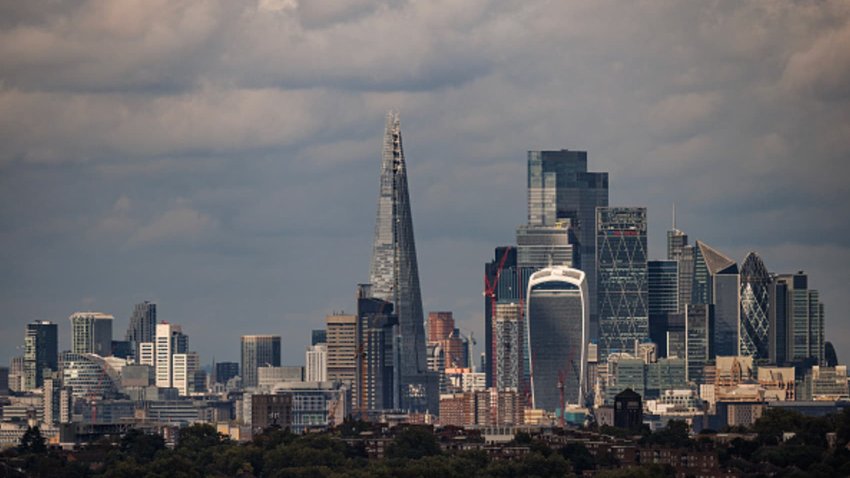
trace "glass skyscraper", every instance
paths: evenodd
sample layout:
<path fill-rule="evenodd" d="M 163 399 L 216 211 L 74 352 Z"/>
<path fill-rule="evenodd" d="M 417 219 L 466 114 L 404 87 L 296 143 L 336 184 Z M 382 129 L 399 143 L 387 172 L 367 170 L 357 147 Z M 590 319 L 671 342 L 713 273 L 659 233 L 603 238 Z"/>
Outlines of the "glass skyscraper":
<path fill-rule="evenodd" d="M 145 342 L 153 342 L 156 334 L 157 313 L 156 308 L 156 304 L 146 301 L 135 305 L 129 323 L 127 332 L 125 336 L 125 340 L 131 342 L 131 346 L 134 356 L 138 357 L 138 344 Z"/>
<path fill-rule="evenodd" d="M 566 404 L 584 405 L 586 400 L 585 374 L 587 361 L 586 349 L 588 341 L 589 313 L 586 274 L 579 270 L 563 267 L 552 267 L 535 272 L 529 279 L 526 307 L 527 331 L 530 355 L 532 401 L 534 408 L 550 411 L 563 410 Z"/>
<path fill-rule="evenodd" d="M 599 312 L 599 361 L 603 364 L 611 353 L 635 351 L 635 341 L 642 342 L 649 339 L 647 263 L 647 224 L 646 207 L 601 207 L 596 210 L 597 271 Z"/>
<path fill-rule="evenodd" d="M 740 354 L 752 356 L 757 359 L 769 359 L 769 310 L 771 277 L 759 255 L 753 251 L 746 256 L 741 268 L 741 277 L 740 296 L 741 304 L 740 319 Z"/>
<path fill-rule="evenodd" d="M 596 208 L 608 206 L 608 172 L 588 172 L 586 151 L 559 150 L 561 151 L 528 151 L 528 226 L 551 226 L 562 220 L 568 219 L 578 241 L 578 259 L 582 270 L 586 272 L 590 307 L 590 322 L 591 332 L 595 332 L 597 327 L 596 258 Z"/>
<path fill-rule="evenodd" d="M 729 257 L 700 241 L 696 241 L 694 269 L 694 292 L 691 303 L 698 304 L 713 304 L 715 321 L 714 326 L 714 337 L 715 355 L 722 356 L 734 356 L 739 354 L 740 302 L 740 278 L 737 263 Z"/>
<path fill-rule="evenodd" d="M 667 357 L 667 315 L 677 313 L 679 307 L 678 286 L 678 262 L 673 260 L 666 261 L 647 261 L 648 281 L 648 314 L 650 337 L 657 347 L 659 357 Z"/>
<path fill-rule="evenodd" d="M 437 377 L 428 373 L 425 333 L 416 251 L 404 153 L 399 118 L 396 113 L 388 113 L 383 146 L 379 196 L 370 272 L 370 279 L 373 297 L 392 303 L 398 317 L 401 342 L 399 349 L 399 368 L 402 408 L 418 411 L 436 411 L 438 407 Z"/>
<path fill-rule="evenodd" d="M 771 302 L 776 306 L 770 314 L 777 333 L 769 335 L 778 348 L 775 359 L 778 364 L 784 355 L 786 362 L 801 362 L 812 359 L 819 363 L 824 362 L 824 337 L 825 325 L 824 308 L 819 298 L 819 291 L 808 288 L 808 275 L 801 271 L 795 274 L 783 274 L 775 278 L 776 286 L 771 289 L 776 295 Z M 784 348 L 780 339 L 784 335 Z"/>
<path fill-rule="evenodd" d="M 281 363 L 281 337 L 273 335 L 246 335 L 241 337 L 241 369 L 243 384 L 243 388 L 255 387 L 259 385 L 258 368 L 262 366 L 280 367 Z"/>
<path fill-rule="evenodd" d="M 58 371 L 58 325 L 48 321 L 35 321 L 26 325 L 23 362 L 24 372 L 24 378 L 23 389 L 30 390 L 41 387 L 43 383 L 45 369 Z"/>
<path fill-rule="evenodd" d="M 78 354 L 92 353 L 102 356 L 107 356 L 111 355 L 112 343 L 112 331 L 114 316 L 96 312 L 78 312 L 70 316 L 71 328 L 71 352 Z"/>

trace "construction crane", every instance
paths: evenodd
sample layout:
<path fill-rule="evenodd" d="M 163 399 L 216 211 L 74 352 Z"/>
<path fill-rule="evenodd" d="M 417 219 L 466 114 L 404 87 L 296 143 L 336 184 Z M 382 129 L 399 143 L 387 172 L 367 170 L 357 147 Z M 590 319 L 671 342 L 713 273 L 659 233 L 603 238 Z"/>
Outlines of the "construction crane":
<path fill-rule="evenodd" d="M 510 251 L 513 248 L 510 246 L 505 247 L 494 275 L 492 284 L 488 279 L 486 272 L 484 276 L 484 294 L 490 301 L 491 326 L 495 324 L 496 314 L 496 303 L 497 301 L 496 292 L 501 274 L 503 270 Z M 487 360 L 489 364 L 488 368 L 491 378 L 494 372 L 493 367 L 494 361 L 493 357 L 488 356 Z M 491 352 L 495 352 L 494 343 L 491 343 Z M 491 333 L 491 342 L 496 339 Z M 474 360 L 471 356 L 469 360 Z"/>

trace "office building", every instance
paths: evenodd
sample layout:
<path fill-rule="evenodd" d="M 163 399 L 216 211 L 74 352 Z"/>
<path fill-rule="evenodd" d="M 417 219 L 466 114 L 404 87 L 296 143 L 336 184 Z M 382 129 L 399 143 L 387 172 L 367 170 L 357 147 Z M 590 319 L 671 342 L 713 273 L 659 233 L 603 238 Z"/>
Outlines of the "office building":
<path fill-rule="evenodd" d="M 740 318 L 740 276 L 736 262 L 715 249 L 700 241 L 696 241 L 694 275 L 694 293 L 692 299 L 692 304 L 714 304 L 714 343 L 716 355 L 731 356 L 737 355 L 740 342 L 739 336 Z"/>
<path fill-rule="evenodd" d="M 35 321 L 26 325 L 26 331 L 24 340 L 23 377 L 23 388 L 28 391 L 41 387 L 43 383 L 45 370 L 58 371 L 58 325 L 48 321 Z"/>
<path fill-rule="evenodd" d="M 580 270 L 562 267 L 552 267 L 533 273 L 529 280 L 526 305 L 527 331 L 530 355 L 531 388 L 533 408 L 551 411 L 563 410 L 566 404 L 584 405 L 586 398 L 586 385 L 584 381 L 587 360 L 586 353 L 589 323 L 588 291 L 585 273 Z"/>
<path fill-rule="evenodd" d="M 495 386 L 496 390 L 520 390 L 521 382 L 523 375 L 525 351 L 523 345 L 526 341 L 526 336 L 521 318 L 522 308 L 519 303 L 497 303 L 495 317 L 496 363 Z"/>
<path fill-rule="evenodd" d="M 200 362 L 198 354 L 194 352 L 188 352 L 186 353 L 176 353 L 172 355 L 172 380 L 171 387 L 176 388 L 180 396 L 186 396 L 195 391 L 194 381 L 195 373 L 199 370 Z"/>
<path fill-rule="evenodd" d="M 250 397 L 252 402 L 251 411 L 251 426 L 254 434 L 258 434 L 269 428 L 287 429 L 291 424 L 292 420 L 292 395 L 288 394 L 255 394 Z"/>
<path fill-rule="evenodd" d="M 685 335 L 686 339 L 684 357 L 687 362 L 686 379 L 697 384 L 706 383 L 705 366 L 715 357 L 714 346 L 714 306 L 710 304 L 691 304 L 686 307 L 685 320 Z"/>
<path fill-rule="evenodd" d="M 746 257 L 742 265 L 740 273 L 740 304 L 739 355 L 749 355 L 757 359 L 769 359 L 769 314 L 771 277 L 759 255 L 751 251 Z"/>
<path fill-rule="evenodd" d="M 328 315 L 326 321 L 328 356 L 328 381 L 339 381 L 345 384 L 350 391 L 355 385 L 357 366 L 357 315 Z"/>
<path fill-rule="evenodd" d="M 444 311 L 439 312 L 429 312 L 428 317 L 428 342 L 438 344 L 442 350 L 445 358 L 445 367 L 452 368 L 461 368 L 466 367 L 466 357 L 467 353 L 465 341 L 460 337 L 459 330 L 455 328 L 455 323 L 452 312 Z"/>
<path fill-rule="evenodd" d="M 288 395 L 292 397 L 292 415 L 290 429 L 293 433 L 299 434 L 309 430 L 321 430 L 340 425 L 352 412 L 351 402 L 349 401 L 350 393 L 347 387 L 343 384 L 332 382 L 286 382 L 276 385 L 272 393 L 280 395 Z"/>
<path fill-rule="evenodd" d="M 155 344 L 155 365 L 156 386 L 160 388 L 171 388 L 175 386 L 173 380 L 173 356 L 176 354 L 186 354 L 188 351 L 188 336 L 182 333 L 182 328 L 178 325 L 163 322 L 156 325 Z"/>
<path fill-rule="evenodd" d="M 573 247 L 577 241 L 569 219 L 564 219 L 550 225 L 522 225 L 517 228 L 517 263 L 520 268 L 529 268 L 532 272 L 550 266 L 560 266 L 577 268 L 580 258 L 577 247 Z"/>
<path fill-rule="evenodd" d="M 0 367 L 0 396 L 5 396 L 9 395 L 10 390 L 9 385 L 9 367 Z"/>
<path fill-rule="evenodd" d="M 323 342 L 309 346 L 305 354 L 305 381 L 309 381 L 322 382 L 327 381 L 327 373 L 328 355 L 327 344 Z"/>
<path fill-rule="evenodd" d="M 648 287 L 648 315 L 650 338 L 658 347 L 658 356 L 667 357 L 667 344 L 666 335 L 668 331 L 668 314 L 675 314 L 679 311 L 678 280 L 678 262 L 674 260 L 665 261 L 647 261 Z"/>
<path fill-rule="evenodd" d="M 402 408 L 416 411 L 437 410 L 438 402 L 437 379 L 427 371 L 425 332 L 416 252 L 405 159 L 398 115 L 390 112 L 387 117 L 383 148 L 379 197 L 370 275 L 373 297 L 392 303 L 399 322 L 400 345 L 399 350 L 399 370 Z"/>
<path fill-rule="evenodd" d="M 643 423 L 643 414 L 642 398 L 640 394 L 635 391 L 630 389 L 626 389 L 615 397 L 614 402 L 614 427 L 636 431 L 640 430 Z"/>
<path fill-rule="evenodd" d="M 635 342 L 649 340 L 647 261 L 647 223 L 646 208 L 634 207 L 599 207 L 597 211 L 597 267 L 599 311 L 599 340 L 600 362 L 604 362 L 611 353 L 633 351 Z"/>
<path fill-rule="evenodd" d="M 60 355 L 60 366 L 62 374 L 62 382 L 63 386 L 70 389 L 74 398 L 101 398 L 113 396 L 118 389 L 119 373 L 113 368 L 101 357 L 95 354 L 79 354 L 71 352 L 65 352 Z"/>
<path fill-rule="evenodd" d="M 359 357 L 355 364 L 356 380 L 352 390 L 354 394 L 352 401 L 357 412 L 363 417 L 372 412 L 388 409 L 399 409 L 402 399 L 398 376 L 398 357 L 396 337 L 400 328 L 398 318 L 393 311 L 393 305 L 388 301 L 373 297 L 370 285 L 360 283 L 357 294 L 357 316 L 356 337 Z M 445 365 L 443 361 L 434 372 L 441 375 Z M 437 328 L 435 324 L 429 324 L 429 328 Z M 439 345 L 433 345 L 432 348 L 439 349 Z"/>
<path fill-rule="evenodd" d="M 774 277 L 775 285 L 771 286 L 770 311 L 771 324 L 770 329 L 776 331 L 769 335 L 769 339 L 776 347 L 776 352 L 773 357 L 777 364 L 792 362 L 800 363 L 811 359 L 820 364 L 824 364 L 824 335 L 825 325 L 824 308 L 819 298 L 819 291 L 808 288 L 808 276 L 802 271 L 795 274 L 785 274 Z"/>
<path fill-rule="evenodd" d="M 239 376 L 239 363 L 235 362 L 219 362 L 215 364 L 215 382 L 225 384 L 234 377 Z"/>
<path fill-rule="evenodd" d="M 323 344 L 327 343 L 327 334 L 325 329 L 315 329 L 311 331 L 311 345 Z"/>
<path fill-rule="evenodd" d="M 578 253 L 582 269 L 587 275 L 588 294 L 590 307 L 590 317 L 591 337 L 594 337 L 597 326 L 596 259 L 596 207 L 608 207 L 608 173 L 587 172 L 587 151 L 528 151 L 528 226 L 551 226 L 560 221 L 569 220 L 579 244 Z"/>
<path fill-rule="evenodd" d="M 484 299 L 485 319 L 485 351 L 484 355 L 486 360 L 483 372 L 485 373 L 487 387 L 494 387 L 497 367 L 495 321 L 497 315 L 494 305 L 499 304 L 519 304 L 524 296 L 524 284 L 527 284 L 527 280 L 523 280 L 517 267 L 517 248 L 510 246 L 496 247 L 493 260 L 485 264 L 485 295 Z"/>
<path fill-rule="evenodd" d="M 69 319 L 71 323 L 71 352 L 79 354 L 85 354 L 90 353 L 102 356 L 107 356 L 111 354 L 112 340 L 112 331 L 114 316 L 96 312 L 78 312 L 71 315 Z"/>
<path fill-rule="evenodd" d="M 262 366 L 268 366 L 279 367 L 281 364 L 281 340 L 280 336 L 272 335 L 245 335 L 241 337 L 241 367 L 243 387 L 248 388 L 257 387 L 259 383 L 258 368 Z"/>
<path fill-rule="evenodd" d="M 135 305 L 129 321 L 128 329 L 125 336 L 125 340 L 130 342 L 134 354 L 138 355 L 138 344 L 143 343 L 154 342 L 154 338 L 156 334 L 157 314 L 156 304 L 147 301 Z"/>
<path fill-rule="evenodd" d="M 297 382 L 304 381 L 304 367 L 300 366 L 261 366 L 257 368 L 258 383 L 257 387 L 264 389 L 272 389 L 276 384 L 284 382 Z"/>
<path fill-rule="evenodd" d="M 140 365 L 145 365 L 155 367 L 156 361 L 156 342 L 144 342 L 138 344 L 139 351 L 137 358 L 137 363 Z"/>

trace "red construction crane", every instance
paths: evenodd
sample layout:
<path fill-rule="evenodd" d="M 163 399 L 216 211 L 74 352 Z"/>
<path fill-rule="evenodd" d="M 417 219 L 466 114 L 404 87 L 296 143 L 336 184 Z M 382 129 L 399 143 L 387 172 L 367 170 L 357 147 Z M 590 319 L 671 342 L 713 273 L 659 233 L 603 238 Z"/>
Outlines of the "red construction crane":
<path fill-rule="evenodd" d="M 490 299 L 490 307 L 491 317 L 490 324 L 491 328 L 495 324 L 496 314 L 496 290 L 498 286 L 500 277 L 510 251 L 512 246 L 506 246 L 494 275 L 493 282 L 490 282 L 486 273 L 484 276 L 484 287 L 485 285 L 484 295 Z M 490 367 L 490 376 L 494 378 L 495 370 L 494 368 L 495 362 L 495 357 L 487 357 Z M 495 335 L 491 332 L 491 352 L 495 356 Z M 469 360 L 475 360 L 471 356 Z"/>

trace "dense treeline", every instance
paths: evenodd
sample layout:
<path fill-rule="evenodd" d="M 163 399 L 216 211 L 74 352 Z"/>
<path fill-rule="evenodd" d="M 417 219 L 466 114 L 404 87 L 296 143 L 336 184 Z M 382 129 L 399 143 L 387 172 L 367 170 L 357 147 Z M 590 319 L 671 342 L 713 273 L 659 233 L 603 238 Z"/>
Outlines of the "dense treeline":
<path fill-rule="evenodd" d="M 350 424 L 333 433 L 294 435 L 285 430 L 270 430 L 248 443 L 238 444 L 220 435 L 210 425 L 195 425 L 181 430 L 179 441 L 173 449 L 167 448 L 162 437 L 133 430 L 116 441 L 103 440 L 71 454 L 47 449 L 37 429 L 28 430 L 20 447 L 4 452 L 0 458 L 0 478 L 21 476 L 109 478 L 178 477 L 419 477 L 430 476 L 471 478 L 523 476 L 554 477 L 572 476 L 586 470 L 598 469 L 600 477 L 665 477 L 674 475 L 672 468 L 660 466 L 621 468 L 612 456 L 592 456 L 582 444 L 574 443 L 557 450 L 523 432 L 516 437 L 515 444 L 527 446 L 530 452 L 521 458 L 491 459 L 484 451 L 442 452 L 436 437 L 427 427 L 408 427 L 398 433 L 387 445 L 384 460 L 368 459 L 363 444 L 350 444 L 343 438 L 356 436 L 360 428 L 355 424 Z M 850 476 L 850 412 L 815 418 L 770 408 L 750 430 L 738 430 L 756 434 L 754 439 L 735 438 L 726 446 L 717 446 L 722 467 L 736 470 L 744 476 L 764 476 L 793 477 Z M 641 437 L 639 445 L 696 449 L 714 449 L 711 431 L 691 439 L 683 422 L 671 422 L 667 428 Z"/>

